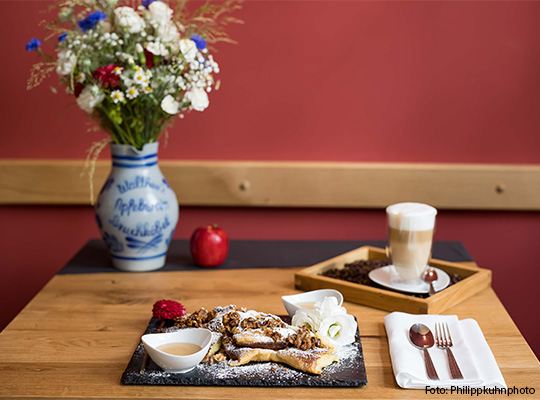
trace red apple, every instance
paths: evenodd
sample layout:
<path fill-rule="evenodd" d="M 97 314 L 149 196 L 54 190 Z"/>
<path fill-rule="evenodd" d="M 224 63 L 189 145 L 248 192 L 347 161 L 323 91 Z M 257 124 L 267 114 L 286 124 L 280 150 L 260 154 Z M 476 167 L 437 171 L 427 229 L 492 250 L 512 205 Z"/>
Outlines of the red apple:
<path fill-rule="evenodd" d="M 209 225 L 205 227 L 199 227 L 192 234 L 190 242 L 190 248 L 192 257 L 197 264 L 203 267 L 216 267 L 223 263 L 227 257 L 229 246 L 228 238 L 225 232 L 215 224 L 213 226 Z"/>

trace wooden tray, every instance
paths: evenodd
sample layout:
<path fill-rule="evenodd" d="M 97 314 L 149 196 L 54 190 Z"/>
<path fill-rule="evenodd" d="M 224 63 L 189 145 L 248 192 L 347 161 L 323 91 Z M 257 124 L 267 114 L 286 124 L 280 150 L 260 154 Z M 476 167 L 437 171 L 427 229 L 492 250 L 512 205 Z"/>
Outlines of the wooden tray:
<path fill-rule="evenodd" d="M 318 275 L 328 270 L 336 268 L 340 269 L 344 268 L 344 264 L 359 260 L 387 260 L 385 250 L 369 246 L 364 246 L 310 267 L 301 270 L 295 274 L 295 284 L 296 288 L 308 291 L 318 289 L 334 289 L 340 291 L 346 300 L 355 303 L 390 311 L 398 311 L 422 314 L 437 314 L 457 304 L 483 290 L 491 286 L 491 278 L 492 274 L 490 270 L 434 259 L 430 259 L 430 265 L 446 271 L 449 275 L 458 273 L 462 280 L 425 299 L 387 289 L 374 287 Z"/>

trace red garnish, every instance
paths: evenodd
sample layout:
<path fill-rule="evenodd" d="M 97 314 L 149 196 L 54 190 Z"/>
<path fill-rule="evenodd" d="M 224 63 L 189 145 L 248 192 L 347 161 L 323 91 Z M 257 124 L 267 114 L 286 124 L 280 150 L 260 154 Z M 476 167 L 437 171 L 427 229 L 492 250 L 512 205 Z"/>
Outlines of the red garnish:
<path fill-rule="evenodd" d="M 180 303 L 172 300 L 158 300 L 153 306 L 152 314 L 154 319 L 169 320 L 181 317 L 186 314 L 186 310 L 184 306 Z"/>

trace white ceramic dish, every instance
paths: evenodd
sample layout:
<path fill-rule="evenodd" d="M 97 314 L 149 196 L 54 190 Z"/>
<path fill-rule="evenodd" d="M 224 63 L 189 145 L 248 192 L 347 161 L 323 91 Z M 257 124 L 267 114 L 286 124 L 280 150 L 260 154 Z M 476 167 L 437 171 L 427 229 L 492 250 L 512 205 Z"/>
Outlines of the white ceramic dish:
<path fill-rule="evenodd" d="M 196 365 L 200 363 L 207 353 L 211 344 L 212 334 L 210 330 L 199 328 L 187 328 L 175 332 L 167 333 L 144 334 L 141 339 L 147 352 L 154 362 L 164 370 L 171 373 L 184 373 L 193 369 Z M 201 347 L 201 350 L 191 355 L 183 356 L 174 355 L 158 350 L 157 347 L 161 345 L 176 342 L 184 342 L 196 344 Z"/>
<path fill-rule="evenodd" d="M 405 281 L 400 277 L 394 267 L 391 265 L 372 270 L 368 275 L 371 280 L 383 286 L 404 292 L 421 294 L 429 292 L 429 284 L 420 279 Z M 437 272 L 438 280 L 432 283 L 436 292 L 437 292 L 447 287 L 450 283 L 450 277 L 446 272 L 438 268 L 433 268 Z"/>
<path fill-rule="evenodd" d="M 343 295 L 339 291 L 331 289 L 319 289 L 321 290 L 316 290 L 298 294 L 282 296 L 282 301 L 284 306 L 288 313 L 292 317 L 300 307 L 301 308 L 300 304 L 310 303 L 314 303 L 322 300 L 326 297 L 333 297 L 337 298 L 339 307 L 343 302 Z"/>

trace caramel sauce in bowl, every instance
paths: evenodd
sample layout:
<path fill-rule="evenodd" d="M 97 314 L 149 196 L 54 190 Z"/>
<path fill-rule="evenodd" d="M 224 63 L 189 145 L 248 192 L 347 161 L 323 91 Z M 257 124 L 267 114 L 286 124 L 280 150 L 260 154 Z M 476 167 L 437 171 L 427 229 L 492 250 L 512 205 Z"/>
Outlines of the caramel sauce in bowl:
<path fill-rule="evenodd" d="M 149 334 L 143 335 L 141 339 L 147 352 L 153 361 L 166 372 L 175 373 L 184 373 L 190 371 L 204 359 L 210 347 L 212 336 L 211 331 L 203 328 L 186 328 L 174 332 Z"/>
<path fill-rule="evenodd" d="M 157 346 L 156 349 L 169 354 L 179 356 L 185 356 L 192 355 L 203 349 L 199 345 L 191 343 L 185 342 L 170 342 L 172 343 L 167 343 Z"/>
<path fill-rule="evenodd" d="M 338 305 L 341 306 L 343 302 L 343 295 L 339 291 L 332 289 L 319 289 L 298 294 L 282 296 L 282 301 L 285 308 L 292 318 L 298 309 L 302 308 L 313 309 L 316 302 L 323 301 L 325 297 L 335 297 L 338 301 Z"/>

